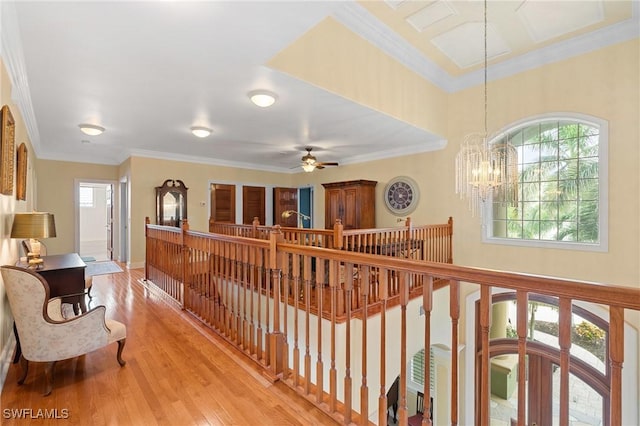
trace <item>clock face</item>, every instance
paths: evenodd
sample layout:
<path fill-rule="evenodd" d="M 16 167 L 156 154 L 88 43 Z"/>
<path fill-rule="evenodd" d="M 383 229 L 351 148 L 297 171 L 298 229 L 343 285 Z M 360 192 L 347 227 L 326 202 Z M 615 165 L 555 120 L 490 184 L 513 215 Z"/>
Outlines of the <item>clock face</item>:
<path fill-rule="evenodd" d="M 385 203 L 387 207 L 393 214 L 400 215 L 404 215 L 414 211 L 418 203 L 419 193 L 417 183 L 410 178 L 406 177 L 396 177 L 389 182 L 385 188 Z"/>

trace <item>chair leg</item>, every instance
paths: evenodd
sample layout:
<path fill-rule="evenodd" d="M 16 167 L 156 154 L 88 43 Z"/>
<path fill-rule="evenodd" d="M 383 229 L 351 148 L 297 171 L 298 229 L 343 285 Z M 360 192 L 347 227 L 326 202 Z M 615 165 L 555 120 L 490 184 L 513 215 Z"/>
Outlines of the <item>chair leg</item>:
<path fill-rule="evenodd" d="M 28 366 L 29 362 L 21 353 L 20 358 L 20 363 L 22 371 L 21 375 L 18 379 L 18 384 L 21 385 L 23 384 L 26 378 L 28 371 Z"/>
<path fill-rule="evenodd" d="M 126 338 L 121 340 L 120 340 L 116 343 L 118 343 L 117 360 L 120 365 L 120 366 L 124 366 L 126 363 L 127 362 L 123 360 L 121 355 L 124 347 L 125 346 Z"/>
<path fill-rule="evenodd" d="M 48 362 L 45 367 L 45 391 L 44 396 L 46 396 L 50 395 L 52 391 L 53 381 L 53 372 L 56 362 L 57 361 L 51 361 L 53 362 Z"/>

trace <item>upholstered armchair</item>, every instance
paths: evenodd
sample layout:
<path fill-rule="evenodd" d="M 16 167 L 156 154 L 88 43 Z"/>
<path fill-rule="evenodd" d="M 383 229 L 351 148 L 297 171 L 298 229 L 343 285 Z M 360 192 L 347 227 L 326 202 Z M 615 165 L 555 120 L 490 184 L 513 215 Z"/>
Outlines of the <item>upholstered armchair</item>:
<path fill-rule="evenodd" d="M 120 322 L 105 319 L 105 306 L 99 306 L 73 318 L 65 319 L 61 314 L 61 298 L 49 299 L 49 288 L 45 279 L 32 271 L 12 266 L 4 266 L 0 268 L 6 291 L 15 322 L 21 353 L 20 359 L 23 372 L 17 383 L 23 384 L 27 375 L 29 362 L 46 362 L 45 373 L 46 384 L 45 395 L 50 395 L 53 384 L 53 371 L 56 361 L 72 358 L 91 352 L 114 342 L 118 342 L 117 360 L 121 367 L 125 365 L 122 354 L 126 338 L 126 326 Z"/>

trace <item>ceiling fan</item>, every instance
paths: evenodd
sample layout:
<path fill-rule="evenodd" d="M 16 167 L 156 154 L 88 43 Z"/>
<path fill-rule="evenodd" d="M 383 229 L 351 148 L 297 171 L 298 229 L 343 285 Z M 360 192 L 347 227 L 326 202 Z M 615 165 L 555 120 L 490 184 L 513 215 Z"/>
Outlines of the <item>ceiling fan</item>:
<path fill-rule="evenodd" d="M 301 166 L 305 172 L 311 172 L 317 169 L 322 169 L 327 166 L 339 166 L 338 162 L 318 162 L 315 156 L 311 155 L 312 148 L 308 147 L 306 148 L 307 154 L 302 157 L 302 162 Z"/>

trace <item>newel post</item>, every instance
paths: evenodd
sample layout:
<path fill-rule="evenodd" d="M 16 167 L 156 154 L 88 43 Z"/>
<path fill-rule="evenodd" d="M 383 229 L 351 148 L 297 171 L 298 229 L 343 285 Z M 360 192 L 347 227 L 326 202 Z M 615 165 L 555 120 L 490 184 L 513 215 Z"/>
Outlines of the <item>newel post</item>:
<path fill-rule="evenodd" d="M 182 258 L 180 275 L 181 277 L 181 285 L 179 291 L 179 302 L 183 310 L 185 309 L 184 290 L 187 283 L 188 273 L 187 273 L 190 262 L 189 249 L 186 244 L 186 233 L 189 229 L 188 219 L 184 218 L 181 222 L 181 244 Z"/>
<path fill-rule="evenodd" d="M 280 225 L 275 225 L 270 234 L 269 263 L 268 267 L 271 271 L 273 298 L 273 329 L 269 336 L 269 344 L 270 358 L 269 372 L 273 380 L 277 380 L 278 377 L 283 371 L 284 366 L 282 365 L 283 357 L 284 337 L 280 329 L 280 314 L 281 292 L 281 267 L 282 263 L 278 251 L 277 243 L 282 243 L 284 240 Z"/>
<path fill-rule="evenodd" d="M 333 243 L 333 248 L 336 249 L 342 249 L 343 247 L 343 233 L 344 227 L 342 223 L 341 219 L 336 219 L 333 230 L 334 230 Z"/>
<path fill-rule="evenodd" d="M 260 222 L 258 217 L 257 216 L 253 218 L 252 227 L 252 237 L 255 238 L 259 238 L 258 231 L 258 227 L 260 226 Z"/>
<path fill-rule="evenodd" d="M 148 216 L 146 217 L 145 218 L 145 282 L 149 280 L 149 259 L 152 248 L 150 250 L 149 244 L 148 225 L 150 224 L 150 220 Z"/>
<path fill-rule="evenodd" d="M 453 236 L 453 218 L 449 216 L 448 223 L 449 232 L 448 237 L 448 263 L 451 264 L 453 263 L 453 240 L 452 242 Z"/>
<path fill-rule="evenodd" d="M 410 242 L 412 239 L 412 230 L 413 232 L 412 222 L 410 217 L 407 217 L 405 221 L 406 232 L 405 239 L 409 245 L 407 247 L 410 253 L 411 244 Z"/>

